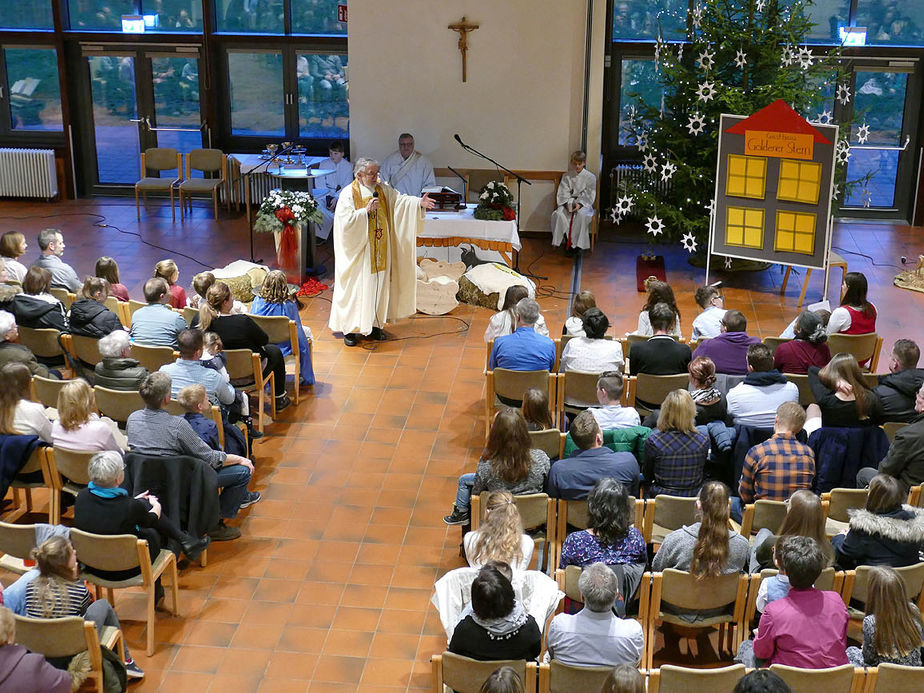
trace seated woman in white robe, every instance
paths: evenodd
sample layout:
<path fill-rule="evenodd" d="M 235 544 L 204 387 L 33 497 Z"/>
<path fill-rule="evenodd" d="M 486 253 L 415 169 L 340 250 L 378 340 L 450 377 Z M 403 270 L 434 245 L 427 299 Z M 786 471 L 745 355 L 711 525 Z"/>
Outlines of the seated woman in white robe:
<path fill-rule="evenodd" d="M 515 331 L 517 320 L 515 312 L 515 307 L 518 301 L 529 296 L 528 288 L 521 285 L 507 287 L 503 308 L 492 316 L 486 329 L 484 337 L 486 344 L 499 337 L 511 334 Z M 534 328 L 536 332 L 545 336 L 549 336 L 549 332 L 541 312 Z"/>
<path fill-rule="evenodd" d="M 329 146 L 329 158 L 322 160 L 318 166 L 319 170 L 330 170 L 334 172 L 316 179 L 313 193 L 318 203 L 323 219 L 319 226 L 317 237 L 323 239 L 328 239 L 333 226 L 334 210 L 341 190 L 351 184 L 353 180 L 353 166 L 344 156 L 344 146 L 339 140 L 332 142 Z"/>
<path fill-rule="evenodd" d="M 585 169 L 586 155 L 581 151 L 574 151 L 571 156 L 569 169 L 564 175 L 558 188 L 556 200 L 556 208 L 552 215 L 552 246 L 558 246 L 564 243 L 567 251 L 573 248 L 589 249 L 590 245 L 590 231 L 594 213 L 594 205 L 596 194 L 596 176 Z"/>

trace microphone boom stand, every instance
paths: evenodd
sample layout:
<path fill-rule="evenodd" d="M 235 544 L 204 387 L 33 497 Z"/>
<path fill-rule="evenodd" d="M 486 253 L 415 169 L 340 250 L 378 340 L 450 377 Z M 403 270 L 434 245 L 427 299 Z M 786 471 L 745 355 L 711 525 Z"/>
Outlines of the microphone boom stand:
<path fill-rule="evenodd" d="M 465 150 L 492 163 L 501 170 L 516 178 L 517 184 L 516 223 L 518 236 L 519 238 L 520 221 L 521 184 L 533 185 L 530 181 L 474 148 L 464 143 L 457 133 L 454 138 Z M 513 269 L 519 273 L 532 278 L 542 280 L 546 280 L 549 278 L 527 272 L 521 272 L 519 268 L 519 252 L 514 250 L 515 260 L 515 264 Z"/>
<path fill-rule="evenodd" d="M 287 148 L 283 148 L 276 152 L 267 160 L 257 165 L 247 173 L 248 177 L 248 187 L 249 185 L 249 176 L 254 174 L 255 172 L 259 173 L 261 168 L 265 167 L 265 171 L 268 173 L 270 164 L 282 155 L 290 152 L 294 145 Z M 254 250 L 254 239 L 252 218 L 247 220 L 249 230 L 250 250 L 250 261 L 254 263 L 263 264 L 263 259 L 256 260 Z"/>

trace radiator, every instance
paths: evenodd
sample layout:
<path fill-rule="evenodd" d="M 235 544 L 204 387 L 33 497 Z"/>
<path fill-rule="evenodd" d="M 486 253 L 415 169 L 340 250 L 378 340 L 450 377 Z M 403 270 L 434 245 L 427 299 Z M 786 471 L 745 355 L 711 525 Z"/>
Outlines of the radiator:
<path fill-rule="evenodd" d="M 280 179 L 262 171 L 249 174 L 251 204 L 258 207 L 271 190 L 280 187 Z M 231 201 L 236 204 L 243 204 L 244 200 L 241 183 L 242 177 L 238 161 L 232 156 L 228 156 L 228 162 L 230 177 L 232 183 L 229 187 L 231 196 Z"/>
<path fill-rule="evenodd" d="M 620 162 L 612 169 L 611 174 L 613 200 L 617 196 L 624 195 L 629 184 L 638 185 L 645 185 L 657 192 L 666 194 L 670 189 L 670 182 L 663 182 L 659 171 L 653 172 L 647 172 L 642 164 L 633 162 Z"/>
<path fill-rule="evenodd" d="M 0 197 L 37 197 L 50 199 L 58 195 L 58 187 L 54 151 L 49 150 L 2 148 L 0 152 Z"/>

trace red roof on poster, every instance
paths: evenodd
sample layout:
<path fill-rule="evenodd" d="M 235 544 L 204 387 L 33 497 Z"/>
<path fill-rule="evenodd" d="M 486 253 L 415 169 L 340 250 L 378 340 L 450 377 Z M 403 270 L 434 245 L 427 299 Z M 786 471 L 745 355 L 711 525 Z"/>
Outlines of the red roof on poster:
<path fill-rule="evenodd" d="M 759 130 L 771 132 L 780 132 L 812 135 L 814 143 L 825 144 L 832 144 L 827 138 L 794 110 L 783 99 L 778 99 L 749 117 L 727 129 L 727 133 L 743 135 L 749 130 Z"/>

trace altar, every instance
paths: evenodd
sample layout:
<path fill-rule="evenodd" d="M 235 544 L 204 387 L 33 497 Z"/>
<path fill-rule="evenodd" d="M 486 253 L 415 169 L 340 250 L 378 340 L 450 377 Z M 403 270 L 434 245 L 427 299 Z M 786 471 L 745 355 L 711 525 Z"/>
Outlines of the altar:
<path fill-rule="evenodd" d="M 512 266 L 511 252 L 521 250 L 516 221 L 487 221 L 474 218 L 474 206 L 462 210 L 441 212 L 432 210 L 427 212 L 423 232 L 418 236 L 417 243 L 418 247 L 446 247 L 470 244 L 486 250 L 498 251 L 508 266 Z"/>

